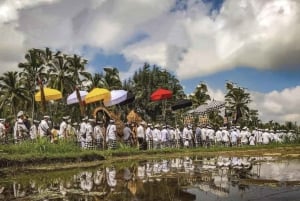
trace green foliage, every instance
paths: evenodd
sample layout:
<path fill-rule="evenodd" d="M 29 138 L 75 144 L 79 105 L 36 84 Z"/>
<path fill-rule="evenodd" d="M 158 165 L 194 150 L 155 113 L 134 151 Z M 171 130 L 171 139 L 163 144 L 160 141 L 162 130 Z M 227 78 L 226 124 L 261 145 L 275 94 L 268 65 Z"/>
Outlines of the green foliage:
<path fill-rule="evenodd" d="M 162 114 L 163 106 L 162 101 L 151 102 L 150 98 L 152 93 L 159 88 L 162 88 L 170 90 L 173 92 L 173 98 L 166 101 L 166 115 L 170 122 L 175 122 L 175 116 L 169 108 L 173 104 L 179 99 L 185 97 L 182 86 L 180 85 L 179 81 L 175 76 L 164 70 L 154 65 L 153 67 L 146 63 L 143 67 L 134 73 L 133 78 L 128 80 L 124 81 L 123 86 L 124 89 L 133 92 L 136 96 L 134 104 L 129 105 L 124 108 L 127 112 L 132 109 L 134 109 L 147 121 L 152 121 L 156 122 L 162 119 Z"/>
<path fill-rule="evenodd" d="M 80 152 L 81 150 L 74 142 L 70 141 L 60 141 L 57 143 L 50 143 L 49 140 L 45 139 L 40 139 L 35 142 L 27 141 L 25 141 L 19 144 L 16 144 L 2 145 L 1 150 L 2 148 L 2 152 L 9 154 L 27 154 L 27 153 L 40 155 L 38 154 L 62 154 L 74 152 Z"/>

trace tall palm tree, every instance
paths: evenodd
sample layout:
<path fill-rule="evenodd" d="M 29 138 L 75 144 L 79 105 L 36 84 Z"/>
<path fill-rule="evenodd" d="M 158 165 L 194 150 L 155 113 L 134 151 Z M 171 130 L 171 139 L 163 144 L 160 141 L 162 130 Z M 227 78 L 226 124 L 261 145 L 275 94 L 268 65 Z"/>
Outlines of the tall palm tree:
<path fill-rule="evenodd" d="M 250 95 L 249 93 L 245 91 L 246 90 L 242 88 L 234 85 L 230 83 L 227 83 L 226 86 L 227 90 L 227 94 L 225 96 L 225 100 L 227 104 L 226 110 L 231 111 L 235 118 L 235 121 L 233 122 L 237 123 L 239 119 L 243 117 L 247 117 L 249 113 L 250 108 L 249 110 L 248 104 L 251 102 Z"/>
<path fill-rule="evenodd" d="M 82 102 L 79 90 L 80 90 L 79 86 L 83 84 L 82 83 L 81 77 L 86 77 L 90 75 L 89 73 L 85 72 L 85 65 L 87 64 L 87 60 L 83 59 L 79 56 L 75 54 L 74 53 L 73 57 L 67 57 L 67 59 L 69 63 L 69 68 L 70 76 L 72 77 L 73 85 L 76 91 L 77 98 L 79 102 L 81 114 L 83 117 L 85 114 L 85 110 L 83 102 Z"/>
<path fill-rule="evenodd" d="M 48 65 L 49 66 L 48 73 L 49 78 L 48 85 L 52 87 L 53 88 L 57 89 L 62 92 L 63 96 L 65 96 L 72 91 L 73 78 L 71 77 L 70 68 L 70 63 L 65 54 L 57 53 L 52 60 Z"/>
<path fill-rule="evenodd" d="M 208 93 L 207 85 L 204 83 L 202 83 L 198 85 L 197 86 L 194 91 L 189 97 L 193 103 L 194 107 L 197 107 L 204 104 L 209 100 L 211 100 L 210 95 Z"/>
<path fill-rule="evenodd" d="M 116 89 L 120 89 L 122 86 L 122 84 L 119 76 L 119 72 L 117 68 L 104 68 L 105 75 L 104 76 L 104 84 L 107 86 L 103 86 L 106 88 L 110 90 Z"/>
<path fill-rule="evenodd" d="M 73 79 L 71 80 L 74 82 L 74 86 L 77 85 L 81 85 L 82 79 L 87 77 L 88 75 L 89 77 L 89 73 L 85 71 L 85 65 L 87 64 L 87 60 L 82 58 L 82 57 L 75 54 L 72 57 L 68 56 L 67 59 L 68 63 L 69 61 L 69 66 L 68 70 L 70 74 L 70 75 Z"/>
<path fill-rule="evenodd" d="M 29 102 L 30 102 L 30 98 L 28 98 L 28 91 L 20 81 L 20 78 L 18 72 L 14 71 L 9 71 L 2 74 L 4 75 L 0 77 L 0 90 L 1 88 L 0 95 L 0 109 L 2 109 L 7 106 L 8 106 L 11 113 L 15 115 L 16 115 L 17 111 L 20 110 L 24 110 L 24 103 Z"/>
<path fill-rule="evenodd" d="M 25 59 L 26 61 L 22 63 L 19 63 L 18 66 L 22 71 L 20 74 L 21 80 L 24 85 L 25 88 L 30 92 L 31 98 L 31 107 L 26 107 L 28 108 L 32 108 L 32 117 L 34 114 L 35 107 L 34 102 L 34 98 L 35 90 L 37 85 L 42 85 L 42 81 L 46 76 L 46 68 L 47 63 L 51 60 L 52 54 L 49 48 L 46 48 L 46 50 L 36 49 L 30 49 L 25 55 Z M 45 99 L 43 95 L 42 100 L 42 104 L 45 108 Z M 40 87 L 42 91 L 43 86 L 40 86 Z"/>

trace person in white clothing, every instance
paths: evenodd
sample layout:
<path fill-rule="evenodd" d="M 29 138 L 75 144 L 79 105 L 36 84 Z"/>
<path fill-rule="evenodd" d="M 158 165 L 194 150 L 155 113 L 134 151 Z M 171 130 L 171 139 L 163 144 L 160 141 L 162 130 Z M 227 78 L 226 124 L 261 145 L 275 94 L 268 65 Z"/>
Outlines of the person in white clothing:
<path fill-rule="evenodd" d="M 0 136 L 1 144 L 5 144 L 7 140 L 7 133 L 6 128 L 4 124 L 5 124 L 5 119 L 0 119 Z"/>
<path fill-rule="evenodd" d="M 189 140 L 188 136 L 189 134 L 189 130 L 187 125 L 185 125 L 184 129 L 183 127 L 182 135 L 183 145 L 185 148 L 189 147 Z"/>
<path fill-rule="evenodd" d="M 15 143 L 18 143 L 26 138 L 27 134 L 28 134 L 28 130 L 25 125 L 23 119 L 24 119 L 24 115 L 23 111 L 19 111 L 17 115 L 17 119 L 14 126 L 14 137 Z"/>
<path fill-rule="evenodd" d="M 81 148 L 85 148 L 86 131 L 87 127 L 87 123 L 88 117 L 85 117 L 82 119 L 82 123 L 81 121 L 79 130 L 80 138 L 80 144 Z"/>
<path fill-rule="evenodd" d="M 39 121 L 37 120 L 33 120 L 33 122 L 30 128 L 29 134 L 30 132 L 30 138 L 32 142 L 33 140 L 33 142 L 37 139 L 38 135 L 38 127 Z"/>
<path fill-rule="evenodd" d="M 6 142 L 6 129 L 4 124 L 5 120 L 6 119 L 0 119 L 0 140 L 1 144 L 5 144 Z"/>
<path fill-rule="evenodd" d="M 100 125 L 104 123 L 102 121 L 98 121 L 97 120 L 96 125 L 94 128 L 94 132 L 95 146 L 98 149 L 103 149 L 104 147 L 104 142 L 103 144 L 104 138 L 104 134 L 103 136 L 102 130 L 100 126 Z"/>
<path fill-rule="evenodd" d="M 242 131 L 241 131 L 240 135 L 241 139 L 240 137 L 241 141 L 241 145 L 247 145 L 248 144 L 248 140 L 249 134 L 247 130 L 247 127 L 243 127 Z"/>
<path fill-rule="evenodd" d="M 146 123 L 142 121 L 143 122 L 140 122 L 138 127 L 137 128 L 137 137 L 139 150 L 145 150 L 145 130 L 144 125 L 145 127 Z"/>
<path fill-rule="evenodd" d="M 180 147 L 181 143 L 181 133 L 178 125 L 176 125 L 175 132 L 175 147 L 178 148 Z"/>
<path fill-rule="evenodd" d="M 49 133 L 51 133 L 50 128 L 48 122 L 50 118 L 48 115 L 45 115 L 43 119 L 43 121 L 42 119 L 39 125 L 39 132 L 40 138 L 50 137 L 51 134 Z"/>
<path fill-rule="evenodd" d="M 265 129 L 263 133 L 262 134 L 262 143 L 265 145 L 269 144 L 271 140 L 271 137 L 268 130 L 269 129 Z"/>
<path fill-rule="evenodd" d="M 85 148 L 89 149 L 93 149 L 94 145 L 93 147 L 93 143 L 94 137 L 93 139 L 94 133 L 94 125 L 96 121 L 94 120 L 96 119 L 89 119 L 87 124 L 86 127 L 86 133 L 85 144 Z"/>
<path fill-rule="evenodd" d="M 223 127 L 222 132 L 222 142 L 224 146 L 229 146 L 230 142 L 230 135 L 228 129 L 225 127 Z"/>
<path fill-rule="evenodd" d="M 153 147 L 154 149 L 158 149 L 160 148 L 161 134 L 160 129 L 159 131 L 159 126 L 157 123 L 154 127 L 154 130 L 152 131 L 153 143 Z"/>
<path fill-rule="evenodd" d="M 163 125 L 162 127 L 163 129 L 161 131 L 161 148 L 166 148 L 167 146 L 167 142 L 168 138 L 167 140 L 168 133 L 166 125 Z"/>
<path fill-rule="evenodd" d="M 255 143 L 256 139 L 254 135 L 255 134 L 251 134 L 251 136 L 249 138 L 249 145 L 253 146 L 257 143 Z"/>
<path fill-rule="evenodd" d="M 236 128 L 234 128 L 231 132 L 230 136 L 231 138 L 231 144 L 232 146 L 236 146 L 237 144 L 238 137 L 238 133 L 236 132 Z"/>
<path fill-rule="evenodd" d="M 59 139 L 65 139 L 67 135 L 67 124 L 66 120 L 67 122 L 67 117 L 62 117 L 62 122 L 60 124 L 58 136 Z"/>
<path fill-rule="evenodd" d="M 117 132 L 116 125 L 115 126 L 115 122 L 112 118 L 109 122 L 109 125 L 107 126 L 106 133 L 106 141 L 108 145 L 108 148 L 111 149 L 116 149 Z"/>
<path fill-rule="evenodd" d="M 147 126 L 145 133 L 146 136 L 147 148 L 149 150 L 153 149 L 153 141 L 152 132 L 152 128 L 151 130 L 152 124 L 150 123 L 148 123 Z"/>
<path fill-rule="evenodd" d="M 222 144 L 222 135 L 221 128 L 218 128 L 218 129 L 215 135 L 216 135 L 215 138 L 216 145 L 218 145 L 218 146 Z"/>

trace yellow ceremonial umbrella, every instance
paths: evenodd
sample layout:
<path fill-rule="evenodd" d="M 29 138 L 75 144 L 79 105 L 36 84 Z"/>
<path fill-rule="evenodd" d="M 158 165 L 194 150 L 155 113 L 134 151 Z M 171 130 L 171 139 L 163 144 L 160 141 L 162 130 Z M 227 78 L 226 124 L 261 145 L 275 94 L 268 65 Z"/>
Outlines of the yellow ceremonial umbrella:
<path fill-rule="evenodd" d="M 46 88 L 43 88 L 44 93 L 45 97 L 45 100 L 48 101 L 53 100 L 57 100 L 62 98 L 62 93 L 59 91 L 55 89 L 44 87 Z M 41 97 L 41 91 L 40 91 L 35 94 L 35 101 L 40 102 L 42 98 Z"/>
<path fill-rule="evenodd" d="M 95 88 L 87 94 L 84 99 L 84 100 L 86 104 L 94 102 L 103 100 L 106 101 L 104 100 L 109 100 L 110 98 L 110 91 L 104 88 Z"/>

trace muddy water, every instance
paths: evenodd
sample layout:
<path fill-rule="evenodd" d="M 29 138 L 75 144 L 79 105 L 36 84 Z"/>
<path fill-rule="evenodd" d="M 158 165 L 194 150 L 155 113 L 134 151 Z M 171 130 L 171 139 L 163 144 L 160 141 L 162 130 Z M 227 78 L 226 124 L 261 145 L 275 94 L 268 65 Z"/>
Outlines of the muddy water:
<path fill-rule="evenodd" d="M 77 200 L 91 201 L 102 200 L 151 200 L 155 201 L 164 200 L 181 200 L 185 201 L 192 200 L 262 200 L 266 201 L 270 200 L 279 200 L 300 201 L 300 159 L 280 159 L 273 157 L 218 157 L 214 158 L 196 157 L 184 157 L 180 158 L 140 161 L 128 161 L 107 165 L 102 165 L 91 168 L 79 168 L 66 171 L 34 172 L 16 173 L 12 175 L 1 174 L 0 183 L 0 200 Z"/>

